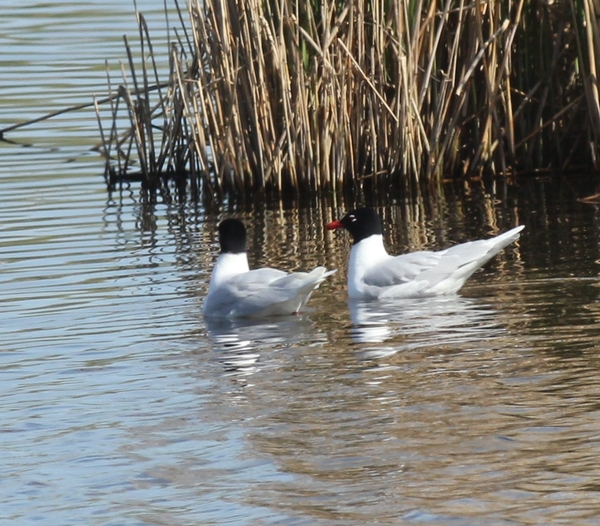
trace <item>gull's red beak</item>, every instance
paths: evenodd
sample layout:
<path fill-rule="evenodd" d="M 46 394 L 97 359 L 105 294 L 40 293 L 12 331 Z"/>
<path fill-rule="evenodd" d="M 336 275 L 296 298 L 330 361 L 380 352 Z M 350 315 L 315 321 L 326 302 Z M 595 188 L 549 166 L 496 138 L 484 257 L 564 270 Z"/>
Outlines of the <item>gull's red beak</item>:
<path fill-rule="evenodd" d="M 342 228 L 344 228 L 342 223 L 338 220 L 336 220 L 327 224 L 326 227 L 327 230 L 332 230 Z"/>

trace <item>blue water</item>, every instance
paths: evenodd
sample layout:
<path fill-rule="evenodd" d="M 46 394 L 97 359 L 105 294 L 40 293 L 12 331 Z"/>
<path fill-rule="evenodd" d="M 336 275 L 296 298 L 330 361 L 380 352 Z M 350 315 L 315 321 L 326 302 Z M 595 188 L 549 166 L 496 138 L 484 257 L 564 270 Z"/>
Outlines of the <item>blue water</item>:
<path fill-rule="evenodd" d="M 395 524 L 599 524 L 598 452 L 600 318 L 598 276 L 600 217 L 597 207 L 577 200 L 593 192 L 596 181 L 573 176 L 480 185 L 444 198 L 381 200 L 390 252 L 432 249 L 526 225 L 522 239 L 473 277 L 458 297 L 390 304 L 348 304 L 344 284 L 348 237 L 324 232 L 323 225 L 343 211 L 324 199 L 302 206 L 289 202 L 226 207 L 212 212 L 192 203 L 145 203 L 136 184 L 108 194 L 102 176 L 103 162 L 91 148 L 100 141 L 92 109 L 69 113 L 8 133 L 0 152 L 0 517 L 7 524 Z M 104 59 L 115 73 L 125 56 L 121 34 L 137 37 L 133 5 L 98 0 L 83 2 L 4 2 L 0 19 L 0 128 L 106 94 Z M 306 315 L 273 320 L 206 324 L 200 310 L 217 249 L 214 228 L 221 218 L 233 215 L 250 225 L 250 264 L 302 270 L 322 263 L 340 271 L 314 295 Z M 159 47 L 167 41 L 161 2 L 139 1 Z"/>

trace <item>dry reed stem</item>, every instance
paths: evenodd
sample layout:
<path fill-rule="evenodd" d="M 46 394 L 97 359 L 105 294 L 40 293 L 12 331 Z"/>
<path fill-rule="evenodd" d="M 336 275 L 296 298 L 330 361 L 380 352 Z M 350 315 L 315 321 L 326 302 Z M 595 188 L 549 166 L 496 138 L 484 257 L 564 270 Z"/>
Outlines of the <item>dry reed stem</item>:
<path fill-rule="evenodd" d="M 507 4 L 484 0 L 447 0 L 425 3 L 419 0 L 351 2 L 342 4 L 329 0 L 299 3 L 293 0 L 193 0 L 188 3 L 186 24 L 183 10 L 176 6 L 184 37 L 171 44 L 168 88 L 151 94 L 151 84 L 160 85 L 154 49 L 144 17 L 138 16 L 142 63 L 137 67 L 129 41 L 125 39 L 129 71 L 119 90 L 127 108 L 130 130 L 117 132 L 115 112 L 110 134 L 101 132 L 106 157 L 122 144 L 135 145 L 136 159 L 117 157 L 118 171 L 130 169 L 134 159 L 149 180 L 161 173 L 191 173 L 197 188 L 217 199 L 229 192 L 246 193 L 259 189 L 320 191 L 385 184 L 398 185 L 424 181 L 435 182 L 449 176 L 505 172 L 564 165 L 566 159 L 596 161 L 600 129 L 600 95 L 597 84 L 600 50 L 599 31 L 592 0 L 531 4 L 522 0 Z M 584 131 L 594 137 L 594 141 L 584 141 Z"/>

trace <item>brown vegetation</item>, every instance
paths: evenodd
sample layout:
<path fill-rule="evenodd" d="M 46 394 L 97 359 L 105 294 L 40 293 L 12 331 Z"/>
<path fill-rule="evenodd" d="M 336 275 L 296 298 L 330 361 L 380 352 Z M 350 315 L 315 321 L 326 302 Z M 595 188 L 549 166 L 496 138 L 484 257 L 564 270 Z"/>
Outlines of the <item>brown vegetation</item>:
<path fill-rule="evenodd" d="M 183 34 L 171 48 L 169 79 L 158 78 L 151 39 L 142 14 L 138 14 L 143 61 L 137 65 L 126 39 L 130 69 L 111 98 L 108 118 L 97 105 L 107 172 L 112 182 L 137 171 L 149 184 L 158 185 L 164 176 L 184 176 L 192 192 L 218 199 L 228 193 L 244 193 L 258 189 L 336 190 L 365 184 L 407 186 L 414 182 L 437 183 L 445 178 L 579 167 L 598 168 L 600 140 L 600 100 L 596 76 L 600 65 L 600 33 L 593 0 L 548 0 L 507 2 L 446 0 L 427 2 L 416 0 L 319 1 L 273 0 L 191 0 L 186 13 L 178 7 Z"/>

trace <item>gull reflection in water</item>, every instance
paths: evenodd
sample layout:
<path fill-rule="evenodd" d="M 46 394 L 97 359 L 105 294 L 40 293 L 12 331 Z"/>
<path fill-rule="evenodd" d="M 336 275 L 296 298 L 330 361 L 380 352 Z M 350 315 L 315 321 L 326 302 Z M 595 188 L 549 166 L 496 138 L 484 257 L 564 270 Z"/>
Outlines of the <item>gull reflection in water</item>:
<path fill-rule="evenodd" d="M 253 374 L 258 368 L 257 364 L 262 351 L 279 349 L 309 338 L 314 339 L 312 323 L 306 316 L 282 316 L 265 319 L 234 319 L 205 317 L 204 319 L 208 334 L 213 343 L 218 354 L 217 360 L 222 363 L 226 371 L 232 374 L 243 375 Z"/>
<path fill-rule="evenodd" d="M 353 341 L 360 344 L 371 344 L 363 348 L 362 354 L 366 359 L 381 358 L 395 354 L 399 351 L 429 345 L 434 341 L 438 344 L 465 343 L 496 335 L 503 330 L 499 325 L 496 314 L 492 307 L 478 300 L 453 295 L 430 298 L 408 299 L 379 301 L 350 300 L 349 304 L 350 314 L 353 326 L 350 330 L 350 335 Z M 386 342 L 388 345 L 374 345 Z"/>

